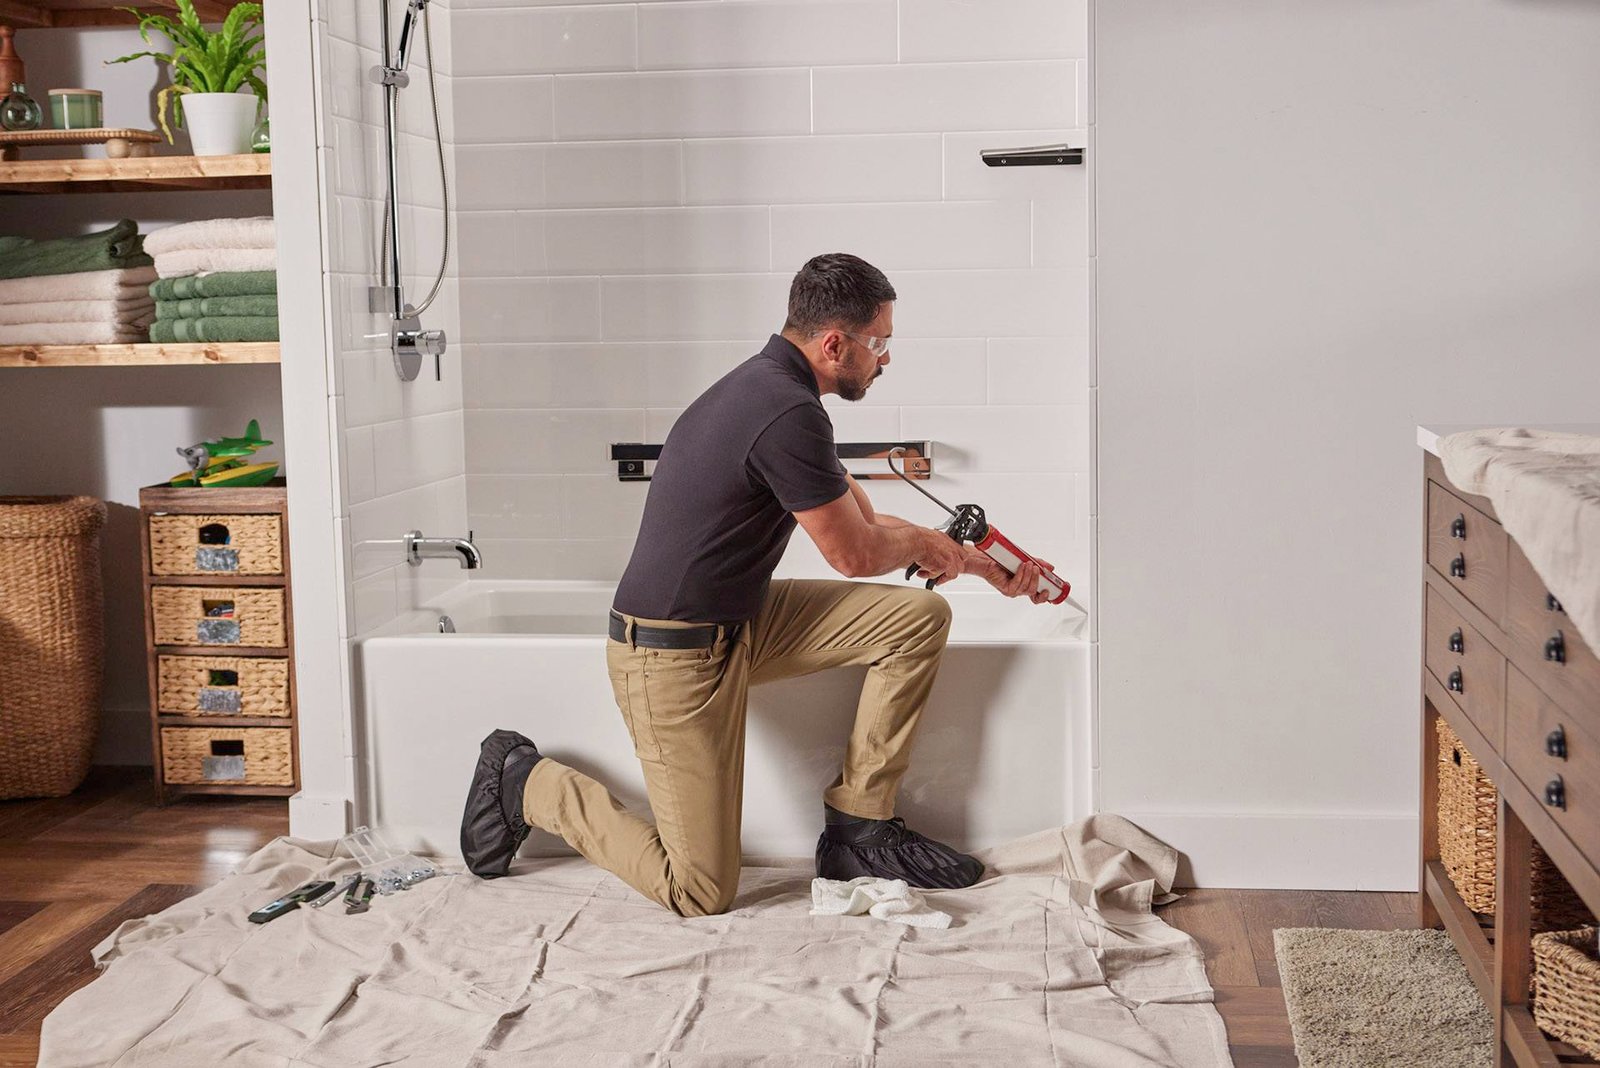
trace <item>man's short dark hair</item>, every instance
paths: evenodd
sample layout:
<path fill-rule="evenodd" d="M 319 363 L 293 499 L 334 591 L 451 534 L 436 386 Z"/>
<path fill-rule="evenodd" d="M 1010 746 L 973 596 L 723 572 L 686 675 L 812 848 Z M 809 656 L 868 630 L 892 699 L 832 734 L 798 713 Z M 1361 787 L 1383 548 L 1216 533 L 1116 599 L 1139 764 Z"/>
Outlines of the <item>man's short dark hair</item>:
<path fill-rule="evenodd" d="M 836 326 L 859 329 L 875 319 L 882 304 L 897 299 L 896 292 L 882 271 L 856 256 L 845 253 L 832 253 L 815 257 L 806 263 L 795 276 L 791 285 L 785 331 L 807 335 Z"/>

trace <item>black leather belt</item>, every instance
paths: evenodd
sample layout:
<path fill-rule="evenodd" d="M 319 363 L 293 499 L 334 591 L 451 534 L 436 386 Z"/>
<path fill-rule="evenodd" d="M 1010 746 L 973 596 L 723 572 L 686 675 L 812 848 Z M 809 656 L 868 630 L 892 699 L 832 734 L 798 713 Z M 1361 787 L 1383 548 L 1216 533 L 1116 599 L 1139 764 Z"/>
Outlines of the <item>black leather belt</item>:
<path fill-rule="evenodd" d="M 650 648 L 667 649 L 699 649 L 710 648 L 715 644 L 720 628 L 716 625 L 701 625 L 678 628 L 655 627 L 641 624 L 633 624 L 633 645 Z M 612 640 L 627 642 L 628 622 L 613 611 L 609 616 L 609 636 Z"/>

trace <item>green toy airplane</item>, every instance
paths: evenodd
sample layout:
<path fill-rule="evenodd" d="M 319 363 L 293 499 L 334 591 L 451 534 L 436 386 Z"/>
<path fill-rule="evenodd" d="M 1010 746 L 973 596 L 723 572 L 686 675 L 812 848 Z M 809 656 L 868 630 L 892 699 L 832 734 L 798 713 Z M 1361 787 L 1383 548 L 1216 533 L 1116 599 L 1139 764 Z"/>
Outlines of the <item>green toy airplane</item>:
<path fill-rule="evenodd" d="M 180 448 L 176 450 L 189 464 L 189 470 L 172 477 L 168 483 L 174 487 L 201 486 L 253 487 L 267 484 L 276 474 L 280 465 L 275 462 L 247 464 L 243 461 L 272 442 L 262 438 L 257 420 L 251 420 L 241 437 L 229 437 Z"/>

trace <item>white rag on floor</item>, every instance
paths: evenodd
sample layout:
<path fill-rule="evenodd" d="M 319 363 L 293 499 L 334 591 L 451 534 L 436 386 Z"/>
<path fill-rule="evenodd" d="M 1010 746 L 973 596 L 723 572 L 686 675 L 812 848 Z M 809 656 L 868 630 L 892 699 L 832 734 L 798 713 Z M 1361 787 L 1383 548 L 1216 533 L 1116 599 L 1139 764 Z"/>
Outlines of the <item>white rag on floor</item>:
<path fill-rule="evenodd" d="M 1600 649 L 1600 436 L 1512 428 L 1460 432 L 1439 438 L 1439 453 L 1447 476 L 1461 491 L 1488 497 L 1500 520 L 1591 649 Z"/>
<path fill-rule="evenodd" d="M 1169 899 L 1179 854 L 1121 817 L 1103 814 L 977 853 L 990 869 L 973 888 L 929 891 L 927 898 L 957 919 L 946 930 L 808 914 L 813 865 L 746 867 L 730 913 L 696 918 L 677 917 L 580 857 L 518 861 L 510 877 L 484 882 L 465 874 L 435 878 L 373 902 L 366 914 L 346 915 L 341 904 L 295 910 L 262 926 L 246 922 L 247 912 L 312 879 L 338 878 L 355 862 L 330 859 L 332 844 L 279 839 L 245 860 L 236 875 L 157 915 L 125 922 L 92 951 L 104 974 L 63 1001 L 42 1024 L 39 1061 L 43 1067 L 225 1065 L 229 1068 L 354 1065 L 604 1068 L 927 1068 L 931 1065 L 1070 1065 L 1074 1068 L 1225 1068 L 1232 1063 L 1200 945 L 1150 911 L 1152 901 Z M 470 766 L 439 770 L 466 777 Z"/>
<path fill-rule="evenodd" d="M 275 247 L 275 234 L 273 217 L 256 217 L 207 219 L 160 228 L 146 235 L 143 244 L 144 251 L 151 256 L 159 257 L 169 252 L 204 249 L 271 249 Z"/>
<path fill-rule="evenodd" d="M 150 285 L 157 280 L 158 274 L 153 266 L 0 280 L 0 304 L 19 304 L 76 300 L 122 300 L 142 296 L 148 298 Z"/>
<path fill-rule="evenodd" d="M 155 302 L 145 291 L 142 296 L 121 300 L 61 300 L 19 304 L 0 304 L 0 325 L 51 323 L 107 322 L 131 325 L 138 325 L 143 318 L 146 326 L 154 316 Z"/>
<path fill-rule="evenodd" d="M 894 880 L 867 876 L 845 881 L 814 878 L 811 885 L 812 902 L 811 915 L 817 916 L 864 915 L 917 927 L 944 929 L 950 927 L 951 915 L 930 907 L 919 891 L 910 888 L 904 880 Z"/>
<path fill-rule="evenodd" d="M 148 326 L 105 321 L 91 322 L 0 324 L 0 345 L 67 345 L 130 344 L 147 342 L 149 338 Z"/>
<path fill-rule="evenodd" d="M 153 254 L 157 273 L 162 279 L 189 275 L 222 272 L 272 271 L 276 269 L 276 251 L 272 248 L 201 248 L 197 249 L 180 249 L 165 253 Z"/>

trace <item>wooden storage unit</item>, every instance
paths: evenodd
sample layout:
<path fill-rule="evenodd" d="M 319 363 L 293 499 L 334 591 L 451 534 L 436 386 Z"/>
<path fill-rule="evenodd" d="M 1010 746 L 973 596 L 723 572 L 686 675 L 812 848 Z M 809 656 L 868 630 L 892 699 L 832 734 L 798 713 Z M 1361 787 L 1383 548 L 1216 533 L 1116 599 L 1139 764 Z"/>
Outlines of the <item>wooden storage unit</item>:
<path fill-rule="evenodd" d="M 1421 843 L 1419 924 L 1447 929 L 1496 1024 L 1496 1066 L 1515 1064 L 1524 1068 L 1600 1063 L 1539 1030 L 1529 1004 L 1535 843 L 1592 912 L 1600 913 L 1600 682 L 1600 666 L 1501 524 L 1489 500 L 1460 492 L 1449 481 L 1437 456 L 1425 455 L 1424 636 L 1422 663 Z M 1496 786 L 1495 910 L 1492 924 L 1467 906 L 1440 859 L 1438 805 L 1440 781 L 1437 720 L 1445 720 Z"/>
<path fill-rule="evenodd" d="M 152 736 L 158 797 L 179 793 L 215 793 L 287 796 L 298 789 L 297 717 L 294 687 L 292 609 L 284 479 L 259 488 L 197 488 L 148 487 L 139 492 Z"/>

